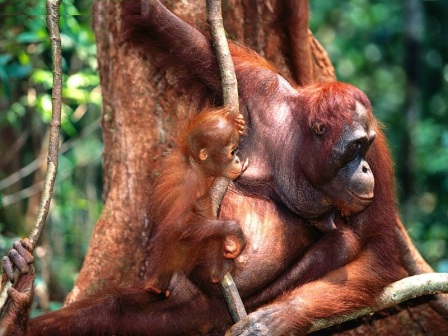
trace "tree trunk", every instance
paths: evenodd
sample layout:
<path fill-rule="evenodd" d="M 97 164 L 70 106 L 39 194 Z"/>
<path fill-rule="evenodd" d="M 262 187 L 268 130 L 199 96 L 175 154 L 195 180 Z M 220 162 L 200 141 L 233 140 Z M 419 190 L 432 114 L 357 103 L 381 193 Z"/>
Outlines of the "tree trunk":
<path fill-rule="evenodd" d="M 93 11 L 103 98 L 102 124 L 104 143 L 104 210 L 94 230 L 92 240 L 80 274 L 67 302 L 71 302 L 88 297 L 105 286 L 117 286 L 132 282 L 143 276 L 145 269 L 145 246 L 151 230 L 146 211 L 153 180 L 158 174 L 161 158 L 172 145 L 172 139 L 177 122 L 188 117 L 197 106 L 189 93 L 176 90 L 178 76 L 169 71 L 160 71 L 151 65 L 151 57 L 144 58 L 120 41 L 121 19 L 121 3 L 115 0 L 95 0 Z M 230 0 L 223 3 L 224 21 L 228 36 L 246 44 L 265 57 L 287 76 L 301 83 L 334 79 L 334 70 L 325 51 L 303 27 L 307 27 L 308 14 L 306 1 L 289 3 L 278 0 Z M 409 334 L 424 334 L 427 321 L 436 321 L 439 316 L 426 306 L 420 305 L 416 307 L 395 309 L 377 317 L 360 321 L 368 323 L 348 334 L 392 334 L 390 330 L 400 331 L 400 336 L 408 331 L 408 326 L 416 326 L 416 330 L 409 329 Z M 175 13 L 201 30 L 206 31 L 205 1 L 201 0 L 187 1 L 171 1 L 166 5 Z M 300 11 L 300 20 L 294 21 L 294 11 Z M 298 29 L 293 34 L 287 28 L 286 23 Z M 350 329 L 360 323 L 356 322 L 343 327 Z M 385 315 L 393 315 L 385 320 Z"/>

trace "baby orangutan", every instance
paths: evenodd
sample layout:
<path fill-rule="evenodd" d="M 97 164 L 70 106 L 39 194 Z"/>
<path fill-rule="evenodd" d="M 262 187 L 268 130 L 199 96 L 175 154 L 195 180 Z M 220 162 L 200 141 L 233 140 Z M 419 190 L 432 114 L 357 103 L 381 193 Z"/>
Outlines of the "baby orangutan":
<path fill-rule="evenodd" d="M 225 109 L 205 110 L 193 118 L 179 138 L 175 148 L 168 156 L 162 166 L 162 171 L 156 182 L 150 201 L 149 214 L 154 224 L 154 232 L 149 243 L 150 262 L 147 274 L 146 289 L 158 294 L 163 292 L 166 296 L 170 296 L 169 284 L 174 273 L 183 272 L 187 277 L 196 269 L 200 269 L 199 273 L 201 277 L 210 278 L 214 283 L 219 282 L 234 265 L 234 260 L 245 246 L 242 230 L 236 221 L 216 219 L 212 210 L 211 187 L 217 177 L 225 177 L 234 181 L 243 172 L 243 165 L 237 155 L 239 138 L 244 132 L 244 121 L 241 115 L 235 117 Z"/>

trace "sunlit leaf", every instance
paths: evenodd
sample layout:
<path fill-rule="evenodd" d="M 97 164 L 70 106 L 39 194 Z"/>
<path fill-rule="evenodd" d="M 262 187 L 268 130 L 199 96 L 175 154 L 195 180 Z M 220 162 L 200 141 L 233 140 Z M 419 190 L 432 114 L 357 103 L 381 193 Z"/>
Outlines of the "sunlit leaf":
<path fill-rule="evenodd" d="M 66 83 L 68 88 L 76 88 L 90 86 L 94 86 L 98 85 L 99 81 L 99 79 L 97 75 L 90 74 L 84 73 L 78 73 L 73 75 L 69 76 Z"/>
<path fill-rule="evenodd" d="M 45 35 L 41 34 L 38 32 L 23 32 L 17 36 L 17 42 L 22 43 L 27 43 L 38 42 L 43 41 L 46 37 Z"/>
<path fill-rule="evenodd" d="M 40 84 L 44 85 L 45 88 L 51 88 L 53 79 L 52 74 L 50 71 L 42 70 L 38 69 L 36 70 L 35 70 L 31 77 L 31 78 L 36 84 Z"/>

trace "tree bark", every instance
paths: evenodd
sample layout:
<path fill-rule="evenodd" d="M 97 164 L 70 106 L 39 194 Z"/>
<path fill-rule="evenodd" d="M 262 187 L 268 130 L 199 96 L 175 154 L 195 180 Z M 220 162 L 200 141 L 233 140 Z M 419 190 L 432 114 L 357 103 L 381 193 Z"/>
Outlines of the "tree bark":
<path fill-rule="evenodd" d="M 120 23 L 121 3 L 113 0 L 96 1 L 93 9 L 94 19 L 93 27 L 96 35 L 100 76 L 102 85 L 103 109 L 101 124 L 103 131 L 104 198 L 105 204 L 102 214 L 95 227 L 89 249 L 81 271 L 67 302 L 87 297 L 107 285 L 120 285 L 138 277 L 140 273 L 141 261 L 144 260 L 143 248 L 148 232 L 148 222 L 145 211 L 145 205 L 148 201 L 149 187 L 158 162 L 157 158 L 167 144 L 158 133 L 163 134 L 163 111 L 150 96 L 157 91 L 147 79 L 147 74 L 151 73 L 148 64 L 131 52 L 127 52 L 120 42 Z"/>
<path fill-rule="evenodd" d="M 71 302 L 88 297 L 105 286 L 119 286 L 143 277 L 146 263 L 145 247 L 151 230 L 146 212 L 149 194 L 154 180 L 160 169 L 160 160 L 171 147 L 177 123 L 197 111 L 197 103 L 189 92 L 176 90 L 176 82 L 181 75 L 170 70 L 160 70 L 152 65 L 151 56 L 143 57 L 120 40 L 121 19 L 121 3 L 115 0 L 95 0 L 93 11 L 94 18 L 93 27 L 96 35 L 103 99 L 102 123 L 104 144 L 104 210 L 95 228 L 88 252 L 79 276 L 67 302 Z M 308 13 L 303 11 L 305 3 L 293 7 L 289 2 L 278 0 L 229 0 L 223 3 L 224 23 L 228 36 L 249 46 L 265 57 L 288 77 L 299 83 L 331 80 L 335 79 L 333 67 L 325 51 L 309 32 L 301 20 L 295 28 L 303 30 L 290 34 L 286 25 L 294 14 L 307 21 Z M 424 298 L 407 305 L 394 308 L 373 316 L 332 329 L 331 333 L 349 335 L 393 334 L 437 335 L 437 327 L 442 325 L 443 319 L 425 303 Z M 180 1 L 165 2 L 171 11 L 203 31 L 207 31 L 204 0 Z"/>

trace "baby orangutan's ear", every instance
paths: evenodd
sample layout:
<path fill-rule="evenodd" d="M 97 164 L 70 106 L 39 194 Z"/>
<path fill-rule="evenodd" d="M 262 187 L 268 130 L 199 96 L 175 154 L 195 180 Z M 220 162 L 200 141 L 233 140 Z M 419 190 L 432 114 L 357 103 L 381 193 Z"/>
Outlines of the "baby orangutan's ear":
<path fill-rule="evenodd" d="M 313 122 L 312 128 L 315 133 L 315 134 L 319 135 L 323 134 L 325 130 L 325 126 L 321 123 L 319 122 L 315 122 L 314 124 Z"/>
<path fill-rule="evenodd" d="M 207 159 L 208 155 L 205 149 L 201 149 L 199 152 L 199 158 L 201 161 L 205 161 Z"/>

